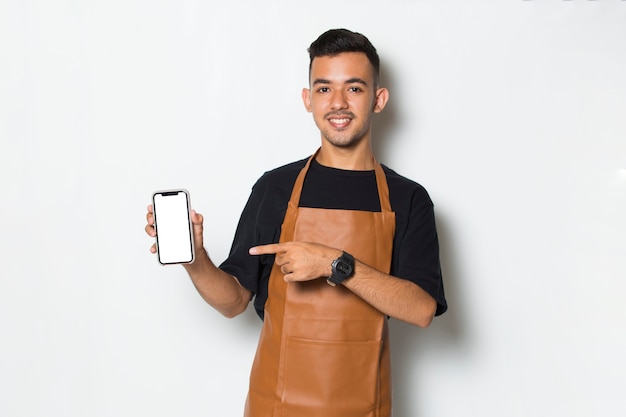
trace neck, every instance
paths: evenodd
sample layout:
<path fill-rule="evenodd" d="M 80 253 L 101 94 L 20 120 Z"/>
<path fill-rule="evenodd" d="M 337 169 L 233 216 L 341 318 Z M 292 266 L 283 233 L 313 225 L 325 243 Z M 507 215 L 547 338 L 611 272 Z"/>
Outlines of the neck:
<path fill-rule="evenodd" d="M 338 147 L 324 141 L 317 155 L 316 160 L 322 165 L 334 168 L 346 170 L 361 170 L 359 171 L 373 170 L 376 164 L 372 149 L 367 142 L 367 146 L 343 147 Z"/>

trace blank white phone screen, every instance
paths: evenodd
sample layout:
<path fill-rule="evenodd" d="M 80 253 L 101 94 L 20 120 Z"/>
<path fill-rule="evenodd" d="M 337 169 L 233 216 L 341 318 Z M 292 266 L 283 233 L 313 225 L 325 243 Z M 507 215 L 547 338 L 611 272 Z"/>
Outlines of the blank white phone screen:
<path fill-rule="evenodd" d="M 159 262 L 163 264 L 186 263 L 193 261 L 193 256 L 192 235 L 188 207 L 188 194 L 183 191 L 171 191 L 171 192 L 154 193 L 154 211 L 157 236 L 157 243 Z"/>

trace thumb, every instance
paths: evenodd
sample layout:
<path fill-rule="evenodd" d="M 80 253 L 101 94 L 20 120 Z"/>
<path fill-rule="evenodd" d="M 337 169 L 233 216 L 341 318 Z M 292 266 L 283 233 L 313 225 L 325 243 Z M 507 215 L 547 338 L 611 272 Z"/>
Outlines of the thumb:
<path fill-rule="evenodd" d="M 203 245 L 203 223 L 204 219 L 202 215 L 194 210 L 191 210 L 191 217 L 193 228 L 194 240 L 197 246 L 202 247 Z"/>
<path fill-rule="evenodd" d="M 204 218 L 203 220 L 203 215 L 199 213 L 192 209 L 190 215 L 191 213 L 191 218 L 192 222 L 194 225 L 197 224 L 202 225 Z"/>

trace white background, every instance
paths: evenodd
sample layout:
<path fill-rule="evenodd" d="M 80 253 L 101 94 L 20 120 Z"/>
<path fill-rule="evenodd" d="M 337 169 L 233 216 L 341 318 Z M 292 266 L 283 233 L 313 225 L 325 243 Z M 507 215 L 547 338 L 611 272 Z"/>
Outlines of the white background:
<path fill-rule="evenodd" d="M 300 90 L 307 85 L 308 44 L 328 28 L 345 27 L 365 33 L 379 50 L 383 63 L 383 81 L 391 90 L 391 105 L 375 120 L 377 159 L 428 188 L 435 205 L 449 310 L 424 331 L 392 320 L 395 417 L 502 416 L 621 416 L 626 415 L 624 342 L 626 257 L 626 2 L 619 0 L 399 1 L 233 1 L 171 0 L 47 1 L 1 0 L 0 5 L 0 416 L 241 416 L 248 376 L 261 323 L 251 309 L 233 320 L 223 318 L 201 300 L 181 267 L 162 267 L 148 250 L 153 241 L 143 233 L 145 209 L 154 190 L 184 187 L 191 192 L 192 205 L 206 216 L 206 248 L 217 263 L 224 259 L 252 184 L 266 170 L 309 155 L 319 146 L 319 134 L 300 100 Z"/>

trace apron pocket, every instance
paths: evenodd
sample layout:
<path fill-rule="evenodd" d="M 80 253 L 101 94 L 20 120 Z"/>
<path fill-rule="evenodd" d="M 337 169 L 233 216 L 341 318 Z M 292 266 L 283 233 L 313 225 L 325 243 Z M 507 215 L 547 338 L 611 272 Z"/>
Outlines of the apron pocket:
<path fill-rule="evenodd" d="M 377 406 L 378 398 L 380 355 L 381 341 L 335 342 L 321 341 L 297 338 L 288 338 L 284 367 L 285 382 L 283 400 L 285 416 L 311 417 L 315 416 L 334 417 L 369 416 Z"/>

